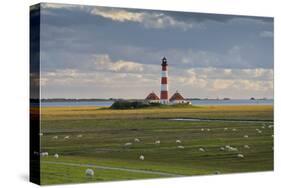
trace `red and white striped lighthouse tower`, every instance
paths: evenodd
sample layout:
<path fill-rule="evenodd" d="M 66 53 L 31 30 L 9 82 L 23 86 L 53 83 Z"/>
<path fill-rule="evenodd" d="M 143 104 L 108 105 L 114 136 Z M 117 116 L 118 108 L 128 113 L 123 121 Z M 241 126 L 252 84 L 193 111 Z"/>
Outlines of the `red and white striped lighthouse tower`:
<path fill-rule="evenodd" d="M 164 57 L 163 56 L 161 67 L 162 65 L 162 72 L 161 83 L 161 87 L 160 102 L 163 104 L 167 104 L 169 103 L 168 96 L 168 71 L 167 67 L 168 69 L 167 59 Z"/>

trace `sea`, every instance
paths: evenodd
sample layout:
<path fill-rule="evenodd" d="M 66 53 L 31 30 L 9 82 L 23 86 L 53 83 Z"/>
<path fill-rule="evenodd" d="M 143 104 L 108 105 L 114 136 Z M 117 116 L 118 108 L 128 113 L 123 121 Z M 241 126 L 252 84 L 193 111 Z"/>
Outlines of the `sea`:
<path fill-rule="evenodd" d="M 241 99 L 221 100 L 217 100 L 203 99 L 201 100 L 191 100 L 191 103 L 196 106 L 209 106 L 226 105 L 224 106 L 231 105 L 229 106 L 236 105 L 272 105 L 274 104 L 274 100 L 272 99 L 266 99 L 260 100 L 262 99 L 257 100 Z M 43 102 L 42 101 L 41 106 L 46 107 L 58 107 L 77 106 L 91 106 L 108 107 L 112 105 L 114 101 L 76 101 L 78 102 L 71 101 L 68 101 L 64 102 Z"/>

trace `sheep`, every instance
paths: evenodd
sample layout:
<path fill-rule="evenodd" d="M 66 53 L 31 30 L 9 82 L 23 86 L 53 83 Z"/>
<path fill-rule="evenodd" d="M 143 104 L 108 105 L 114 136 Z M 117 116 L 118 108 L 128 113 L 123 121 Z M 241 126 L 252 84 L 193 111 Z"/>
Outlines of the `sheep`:
<path fill-rule="evenodd" d="M 203 148 L 199 148 L 199 151 L 204 152 L 205 152 L 205 149 Z"/>
<path fill-rule="evenodd" d="M 43 136 L 43 133 L 39 133 L 39 136 Z"/>
<path fill-rule="evenodd" d="M 248 135 L 244 135 L 244 138 L 248 138 Z"/>
<path fill-rule="evenodd" d="M 274 135 L 271 135 L 272 138 L 274 138 Z"/>
<path fill-rule="evenodd" d="M 220 147 L 220 151 L 225 151 L 225 148 L 224 147 Z"/>
<path fill-rule="evenodd" d="M 58 139 L 58 136 L 53 136 L 53 139 Z"/>
<path fill-rule="evenodd" d="M 135 138 L 134 140 L 135 142 L 139 142 L 141 141 L 137 138 Z"/>
<path fill-rule="evenodd" d="M 181 140 L 176 140 L 176 143 L 181 143 Z"/>
<path fill-rule="evenodd" d="M 244 158 L 244 155 L 242 154 L 237 154 L 237 157 L 240 158 Z"/>
<path fill-rule="evenodd" d="M 271 128 L 269 129 L 273 128 L 273 125 L 268 125 L 268 128 Z"/>
<path fill-rule="evenodd" d="M 40 156 L 41 155 L 43 157 L 48 156 L 48 152 L 41 152 Z"/>
<path fill-rule="evenodd" d="M 176 146 L 180 149 L 184 149 L 184 146 Z"/>
<path fill-rule="evenodd" d="M 224 131 L 227 131 L 228 129 L 229 128 L 224 128 Z"/>
<path fill-rule="evenodd" d="M 80 138 L 84 135 L 80 134 L 76 136 L 78 137 L 76 138 Z"/>
<path fill-rule="evenodd" d="M 245 150 L 246 149 L 250 149 L 249 145 L 244 145 Z"/>
<path fill-rule="evenodd" d="M 209 132 L 211 129 L 208 128 L 207 131 Z"/>
<path fill-rule="evenodd" d="M 238 151 L 238 149 L 229 145 L 226 145 L 225 148 L 229 151 Z"/>
<path fill-rule="evenodd" d="M 260 134 L 262 133 L 262 131 L 258 129 L 255 130 Z"/>
<path fill-rule="evenodd" d="M 86 169 L 85 174 L 87 177 L 93 177 L 94 175 L 94 170 L 92 169 L 88 169 L 90 168 Z"/>
<path fill-rule="evenodd" d="M 69 136 L 65 136 L 64 139 L 69 139 L 71 137 Z"/>
<path fill-rule="evenodd" d="M 265 129 L 265 126 L 260 127 L 263 129 Z"/>
<path fill-rule="evenodd" d="M 235 132 L 238 130 L 235 128 L 233 128 L 232 131 Z"/>
<path fill-rule="evenodd" d="M 57 153 L 55 154 L 54 155 L 55 158 L 59 158 L 59 156 Z"/>
<path fill-rule="evenodd" d="M 125 142 L 124 146 L 131 146 L 133 144 L 130 142 L 126 143 Z"/>
<path fill-rule="evenodd" d="M 201 128 L 202 133 L 204 130 L 204 128 Z"/>
<path fill-rule="evenodd" d="M 142 160 L 144 160 L 144 156 L 142 155 L 140 155 L 139 159 Z"/>
<path fill-rule="evenodd" d="M 156 144 L 160 144 L 160 140 L 156 140 L 155 143 Z"/>

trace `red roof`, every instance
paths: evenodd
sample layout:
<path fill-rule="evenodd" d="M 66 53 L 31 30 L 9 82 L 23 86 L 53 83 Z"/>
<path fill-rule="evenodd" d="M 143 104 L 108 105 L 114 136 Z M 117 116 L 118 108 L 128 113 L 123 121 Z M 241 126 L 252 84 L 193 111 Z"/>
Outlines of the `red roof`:
<path fill-rule="evenodd" d="M 185 100 L 180 93 L 176 92 L 170 99 L 170 101 L 179 100 Z"/>
<path fill-rule="evenodd" d="M 145 100 L 160 100 L 160 98 L 153 92 L 151 93 L 147 96 Z"/>

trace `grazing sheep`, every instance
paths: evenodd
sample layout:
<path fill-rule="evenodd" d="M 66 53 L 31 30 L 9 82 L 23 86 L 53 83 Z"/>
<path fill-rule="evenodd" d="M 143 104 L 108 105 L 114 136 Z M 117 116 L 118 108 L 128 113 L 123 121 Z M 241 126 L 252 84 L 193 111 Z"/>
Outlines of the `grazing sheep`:
<path fill-rule="evenodd" d="M 94 175 L 94 170 L 92 169 L 88 169 L 90 168 L 86 169 L 85 174 L 87 177 L 93 177 Z"/>
<path fill-rule="evenodd" d="M 57 153 L 55 154 L 54 155 L 55 158 L 59 158 L 59 156 Z"/>
<path fill-rule="evenodd" d="M 176 146 L 180 149 L 184 149 L 184 146 Z"/>
<path fill-rule="evenodd" d="M 65 136 L 64 139 L 69 139 L 71 137 L 69 136 Z"/>
<path fill-rule="evenodd" d="M 229 151 L 238 151 L 238 149 L 234 147 L 227 145 L 224 147 Z"/>
<path fill-rule="evenodd" d="M 58 139 L 58 136 L 53 136 L 53 139 Z"/>
<path fill-rule="evenodd" d="M 244 155 L 242 154 L 237 154 L 237 157 L 240 158 L 244 158 Z"/>
<path fill-rule="evenodd" d="M 225 151 L 225 148 L 224 147 L 220 147 L 220 151 Z"/>
<path fill-rule="evenodd" d="M 250 149 L 251 148 L 247 145 L 244 145 L 245 150 L 246 149 Z"/>
<path fill-rule="evenodd" d="M 131 146 L 133 144 L 130 142 L 126 143 L 125 142 L 124 146 Z"/>
<path fill-rule="evenodd" d="M 140 155 L 139 159 L 142 160 L 144 160 L 144 156 L 142 155 Z"/>
<path fill-rule="evenodd" d="M 181 143 L 181 140 L 176 140 L 176 143 Z"/>
<path fill-rule="evenodd" d="M 202 133 L 204 130 L 204 128 L 201 128 Z"/>
<path fill-rule="evenodd" d="M 160 140 L 156 140 L 155 143 L 156 144 L 160 144 Z"/>
<path fill-rule="evenodd" d="M 268 128 L 271 128 L 269 129 L 273 128 L 273 125 L 268 125 Z"/>
<path fill-rule="evenodd" d="M 203 148 L 199 148 L 199 151 L 204 152 L 205 152 L 205 149 Z"/>
<path fill-rule="evenodd" d="M 265 129 L 265 126 L 260 127 L 263 129 Z"/>
<path fill-rule="evenodd" d="M 233 128 L 232 131 L 235 132 L 238 130 L 235 128 Z"/>
<path fill-rule="evenodd" d="M 41 152 L 40 156 L 41 155 L 43 157 L 48 156 L 48 152 Z"/>
<path fill-rule="evenodd" d="M 224 128 L 224 131 L 227 131 L 228 129 L 229 128 Z"/>
<path fill-rule="evenodd" d="M 39 133 L 39 136 L 43 136 L 43 133 Z"/>
<path fill-rule="evenodd" d="M 209 132 L 211 129 L 208 128 L 207 131 Z"/>
<path fill-rule="evenodd" d="M 244 138 L 248 138 L 248 135 L 244 135 Z"/>
<path fill-rule="evenodd" d="M 135 138 L 134 140 L 135 142 L 139 142 L 141 141 L 137 138 Z"/>
<path fill-rule="evenodd" d="M 76 136 L 78 137 L 76 138 L 80 138 L 84 135 L 80 134 Z"/>

